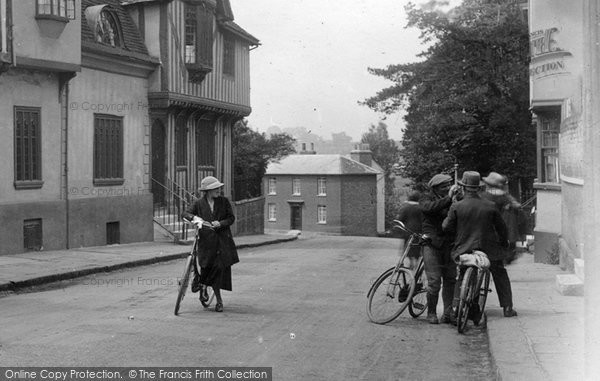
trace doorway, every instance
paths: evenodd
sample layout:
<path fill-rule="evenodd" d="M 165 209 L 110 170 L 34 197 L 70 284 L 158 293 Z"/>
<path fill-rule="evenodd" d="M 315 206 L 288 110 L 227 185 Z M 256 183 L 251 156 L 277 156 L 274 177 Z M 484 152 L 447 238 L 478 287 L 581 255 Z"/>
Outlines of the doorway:
<path fill-rule="evenodd" d="M 302 205 L 291 205 L 291 224 L 290 229 L 293 230 L 302 230 Z"/>
<path fill-rule="evenodd" d="M 165 188 L 163 187 L 165 184 L 166 151 L 165 147 L 166 135 L 163 123 L 159 120 L 155 120 L 152 126 L 152 141 L 151 145 L 152 153 L 152 180 L 151 189 L 153 196 L 153 200 L 154 204 L 164 205 L 165 200 Z"/>

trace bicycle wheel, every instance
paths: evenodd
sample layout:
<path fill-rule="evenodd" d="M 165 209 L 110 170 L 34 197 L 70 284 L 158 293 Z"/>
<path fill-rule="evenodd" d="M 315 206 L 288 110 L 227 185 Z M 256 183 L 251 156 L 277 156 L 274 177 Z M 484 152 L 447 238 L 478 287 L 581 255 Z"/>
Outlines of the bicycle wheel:
<path fill-rule="evenodd" d="M 481 319 L 484 315 L 484 311 L 489 290 L 490 278 L 490 274 L 489 270 L 481 271 L 478 281 L 478 287 L 479 293 L 478 297 L 479 311 L 479 316 L 474 317 L 473 321 L 476 326 L 480 323 Z"/>
<path fill-rule="evenodd" d="M 457 324 L 458 332 L 463 333 L 467 324 L 469 313 L 475 290 L 477 281 L 476 276 L 473 272 L 475 268 L 471 267 L 468 267 L 465 272 L 461 286 L 459 304 L 458 309 Z"/>
<path fill-rule="evenodd" d="M 204 301 L 201 298 L 200 300 L 201 304 L 206 308 L 208 308 L 211 304 L 215 296 L 214 294 L 214 290 L 209 286 L 203 286 L 206 287 L 206 291 L 208 295 L 208 300 Z"/>
<path fill-rule="evenodd" d="M 414 294 L 411 301 L 408 306 L 408 310 L 410 314 L 413 318 L 417 318 L 424 313 L 427 308 L 427 296 L 428 282 L 427 277 L 424 271 L 424 267 L 422 261 L 417 270 L 415 278 L 416 278 L 416 286 Z"/>
<path fill-rule="evenodd" d="M 415 291 L 415 285 L 414 278 L 410 270 L 403 268 L 397 270 L 394 268 L 383 273 L 374 284 L 368 299 L 367 308 L 367 315 L 372 322 L 379 324 L 384 324 L 393 320 L 401 314 L 408 305 Z"/>
<path fill-rule="evenodd" d="M 187 290 L 191 273 L 192 273 L 193 263 L 193 255 L 189 254 L 187 258 L 185 268 L 181 278 L 179 279 L 178 284 L 179 285 L 178 294 L 175 307 L 174 314 L 177 315 L 179 311 L 181 302 L 183 299 Z"/>

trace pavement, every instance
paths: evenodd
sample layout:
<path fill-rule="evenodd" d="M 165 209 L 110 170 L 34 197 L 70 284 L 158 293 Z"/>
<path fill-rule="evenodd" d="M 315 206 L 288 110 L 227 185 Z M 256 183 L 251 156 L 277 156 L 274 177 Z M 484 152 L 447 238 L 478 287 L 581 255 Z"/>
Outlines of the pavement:
<path fill-rule="evenodd" d="M 583 297 L 561 295 L 556 288 L 556 275 L 566 273 L 555 265 L 534 263 L 533 254 L 527 252 L 507 267 L 512 285 L 514 306 L 518 313 L 518 317 L 504 318 L 499 307 L 495 289 L 488 297 L 487 310 L 487 331 L 489 338 L 491 354 L 496 368 L 496 380 L 509 381 L 516 380 L 539 381 L 554 380 L 559 381 L 584 379 L 583 348 L 584 332 Z M 0 256 L 0 296 L 30 289 L 43 284 L 104 272 L 182 258 L 188 254 L 192 246 L 178 245 L 162 239 L 150 242 L 51 251 L 46 251 Z M 270 234 L 234 237 L 238 248 L 251 247 L 297 240 L 299 231 L 288 234 Z"/>

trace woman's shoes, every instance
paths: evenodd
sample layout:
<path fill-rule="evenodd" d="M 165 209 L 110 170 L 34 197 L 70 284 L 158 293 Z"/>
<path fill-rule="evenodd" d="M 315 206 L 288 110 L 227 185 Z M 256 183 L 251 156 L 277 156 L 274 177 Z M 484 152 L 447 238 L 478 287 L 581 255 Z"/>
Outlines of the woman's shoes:
<path fill-rule="evenodd" d="M 193 277 L 191 289 L 192 293 L 195 293 L 199 291 L 199 289 L 200 291 L 202 286 L 200 282 L 200 278 L 197 274 Z"/>
<path fill-rule="evenodd" d="M 206 303 L 209 299 L 208 293 L 207 290 L 207 286 L 203 285 L 200 288 L 200 292 L 199 297 L 200 301 Z"/>
<path fill-rule="evenodd" d="M 219 302 L 219 303 L 216 304 L 215 309 L 216 312 L 223 312 L 223 304 Z"/>

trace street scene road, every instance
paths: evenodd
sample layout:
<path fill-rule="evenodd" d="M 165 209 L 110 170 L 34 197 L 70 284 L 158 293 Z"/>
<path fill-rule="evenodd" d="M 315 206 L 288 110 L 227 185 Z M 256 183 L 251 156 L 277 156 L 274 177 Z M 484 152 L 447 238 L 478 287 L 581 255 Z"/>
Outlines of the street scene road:
<path fill-rule="evenodd" d="M 460 336 L 452 326 L 427 324 L 424 318 L 413 319 L 406 313 L 387 325 L 376 325 L 369 321 L 365 313 L 366 293 L 372 281 L 396 260 L 397 240 L 361 237 L 304 236 L 295 242 L 240 250 L 240 262 L 233 267 L 233 293 L 224 293 L 224 313 L 217 313 L 200 305 L 196 294 L 187 293 L 178 316 L 173 315 L 177 280 L 185 262 L 181 260 L 81 278 L 1 298 L 0 318 L 3 322 L 0 338 L 0 363 L 15 366 L 261 366 L 273 367 L 273 379 L 282 380 L 403 379 L 426 380 L 449 379 L 480 380 L 494 378 L 485 330 L 477 327 Z"/>

